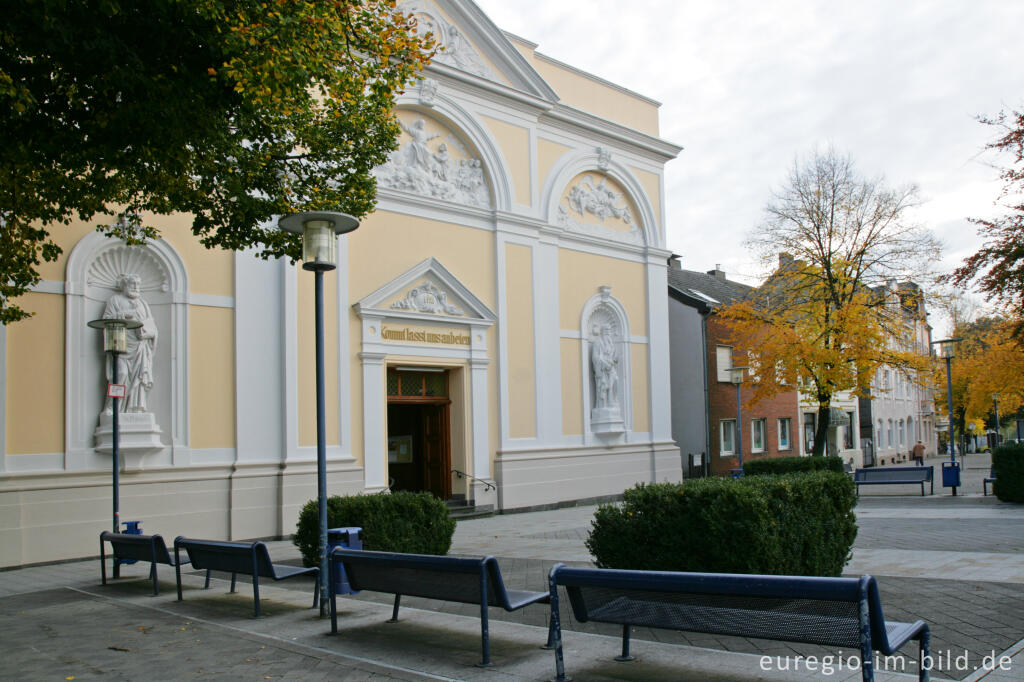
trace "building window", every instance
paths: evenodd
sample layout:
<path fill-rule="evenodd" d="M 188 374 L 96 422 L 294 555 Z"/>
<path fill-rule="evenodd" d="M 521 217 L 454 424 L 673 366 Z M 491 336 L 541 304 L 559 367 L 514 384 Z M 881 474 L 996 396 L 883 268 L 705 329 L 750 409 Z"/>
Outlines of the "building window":
<path fill-rule="evenodd" d="M 893 420 L 889 419 L 887 423 L 887 447 L 892 448 L 894 445 Z"/>
<path fill-rule="evenodd" d="M 735 431 L 736 421 L 734 420 L 721 420 L 720 425 L 720 455 L 725 456 L 735 454 Z"/>
<path fill-rule="evenodd" d="M 803 418 L 804 440 L 804 450 L 805 454 L 809 454 L 813 451 L 814 445 L 814 438 L 816 427 L 816 415 L 813 413 L 804 413 Z"/>
<path fill-rule="evenodd" d="M 764 452 L 765 448 L 765 419 L 752 419 L 751 424 L 752 445 L 751 450 L 756 453 Z"/>
<path fill-rule="evenodd" d="M 780 418 L 778 421 L 778 449 L 781 451 L 791 449 L 791 418 Z"/>
<path fill-rule="evenodd" d="M 898 423 L 899 446 L 902 447 L 905 445 L 905 425 L 904 420 L 900 419 Z"/>
<path fill-rule="evenodd" d="M 729 346 L 716 346 L 716 353 L 717 380 L 720 382 L 731 382 L 731 374 L 729 370 L 733 365 L 732 360 L 733 347 Z"/>

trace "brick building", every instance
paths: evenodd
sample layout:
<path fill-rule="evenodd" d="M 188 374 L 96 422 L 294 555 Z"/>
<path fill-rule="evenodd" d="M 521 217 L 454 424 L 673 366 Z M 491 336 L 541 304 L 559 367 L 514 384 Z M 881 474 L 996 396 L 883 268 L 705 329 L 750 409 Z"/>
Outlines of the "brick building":
<path fill-rule="evenodd" d="M 697 375 L 692 366 L 694 358 L 701 358 L 704 381 L 704 451 L 709 458 L 711 474 L 724 474 L 739 465 L 738 449 L 741 443 L 744 461 L 765 456 L 794 456 L 800 454 L 798 433 L 800 413 L 796 389 L 751 404 L 756 376 L 747 370 L 740 388 L 740 428 L 737 434 L 737 392 L 729 371 L 734 366 L 749 366 L 746 346 L 729 342 L 727 328 L 715 317 L 715 310 L 749 293 L 752 287 L 728 279 L 720 267 L 705 273 L 681 269 L 677 259 L 672 258 L 668 273 L 670 300 L 670 319 L 673 408 L 673 435 L 686 453 L 693 451 L 693 432 L 701 419 L 690 405 L 694 392 L 692 377 Z M 685 323 L 687 314 L 700 316 L 700 325 Z M 695 338 L 698 327 L 702 338 Z"/>

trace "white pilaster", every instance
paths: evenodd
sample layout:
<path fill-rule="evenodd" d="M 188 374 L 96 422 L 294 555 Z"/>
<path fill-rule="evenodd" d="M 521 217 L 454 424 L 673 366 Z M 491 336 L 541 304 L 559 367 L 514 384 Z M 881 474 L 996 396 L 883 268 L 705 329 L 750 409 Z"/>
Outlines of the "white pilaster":
<path fill-rule="evenodd" d="M 384 360 L 386 356 L 384 353 L 363 352 L 358 355 L 362 361 L 363 379 L 363 430 L 365 489 L 385 488 L 388 484 L 386 467 L 387 447 L 385 435 L 386 402 L 385 391 Z"/>
<path fill-rule="evenodd" d="M 6 440 L 6 412 L 7 408 L 6 397 L 6 372 L 7 362 L 6 339 L 6 325 L 0 325 L 0 472 L 7 471 L 5 446 Z"/>
<path fill-rule="evenodd" d="M 298 282 L 297 265 L 291 265 L 285 258 L 279 261 L 283 272 L 281 292 L 283 315 L 283 361 L 281 366 L 284 401 L 284 410 L 283 449 L 285 462 L 295 462 L 299 456 L 298 393 Z"/>
<path fill-rule="evenodd" d="M 662 442 L 671 440 L 671 399 L 669 353 L 668 305 L 667 280 L 667 256 L 663 257 L 662 251 L 652 254 L 647 263 L 648 315 L 648 350 L 650 431 L 652 440 Z"/>
<path fill-rule="evenodd" d="M 534 353 L 535 361 L 536 411 L 537 437 L 539 442 L 553 445 L 562 441 L 561 349 L 559 311 L 559 297 L 548 292 L 559 292 L 558 249 L 556 238 L 547 237 L 533 248 Z M 543 295 L 544 301 L 538 300 Z"/>
<path fill-rule="evenodd" d="M 471 421 L 472 425 L 472 454 L 473 468 L 472 475 L 481 479 L 492 480 L 489 427 L 488 390 L 487 372 L 490 361 L 486 356 L 486 345 L 485 341 L 487 329 L 484 325 L 471 325 L 471 356 L 469 361 L 471 374 L 471 390 L 470 403 L 472 407 Z"/>

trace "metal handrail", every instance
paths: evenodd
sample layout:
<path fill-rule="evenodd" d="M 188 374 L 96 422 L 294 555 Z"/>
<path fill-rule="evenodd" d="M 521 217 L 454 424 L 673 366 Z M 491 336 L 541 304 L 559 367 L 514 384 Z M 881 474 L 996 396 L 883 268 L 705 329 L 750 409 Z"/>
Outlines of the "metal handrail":
<path fill-rule="evenodd" d="M 455 469 L 451 469 L 451 473 L 455 474 L 460 478 L 467 478 L 485 484 L 485 492 L 488 490 L 496 490 L 496 486 L 492 483 L 487 481 L 470 475 L 464 472 Z"/>

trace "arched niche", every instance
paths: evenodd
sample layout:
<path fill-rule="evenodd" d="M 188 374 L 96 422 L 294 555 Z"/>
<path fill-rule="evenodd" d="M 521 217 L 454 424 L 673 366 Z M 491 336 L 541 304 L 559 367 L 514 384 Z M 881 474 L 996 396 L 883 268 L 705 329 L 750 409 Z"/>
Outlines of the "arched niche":
<path fill-rule="evenodd" d="M 395 113 L 402 128 L 398 149 L 391 153 L 387 162 L 374 170 L 379 189 L 394 190 L 477 209 L 507 209 L 511 204 L 511 189 L 508 183 L 508 173 L 489 135 L 477 122 L 436 92 L 428 105 L 400 101 Z"/>
<path fill-rule="evenodd" d="M 66 270 L 65 452 L 65 468 L 71 470 L 102 468 L 109 462 L 109 455 L 97 451 L 95 434 L 105 397 L 106 379 L 102 332 L 87 327 L 87 321 L 102 318 L 108 300 L 116 292 L 122 275 L 135 274 L 141 279 L 141 296 L 148 304 L 159 332 L 153 359 L 153 387 L 147 394 L 148 412 L 154 415 L 161 433 L 150 438 L 150 446 L 133 448 L 122 439 L 126 468 L 183 464 L 188 462 L 188 280 L 185 265 L 176 250 L 163 239 L 132 246 L 94 231 L 82 238 L 71 251 Z"/>
<path fill-rule="evenodd" d="M 604 439 L 613 439 L 632 430 L 632 408 L 631 365 L 628 316 L 624 307 L 611 293 L 611 286 L 601 286 L 598 293 L 590 298 L 584 306 L 580 317 L 582 394 L 584 434 L 585 441 L 591 442 L 596 435 Z"/>
<path fill-rule="evenodd" d="M 656 246 L 660 243 L 658 228 L 653 208 L 641 184 L 627 168 L 615 160 L 609 151 L 598 147 L 592 152 L 578 152 L 566 154 L 555 164 L 544 185 L 541 201 L 545 211 L 546 222 L 576 234 L 640 246 Z"/>

